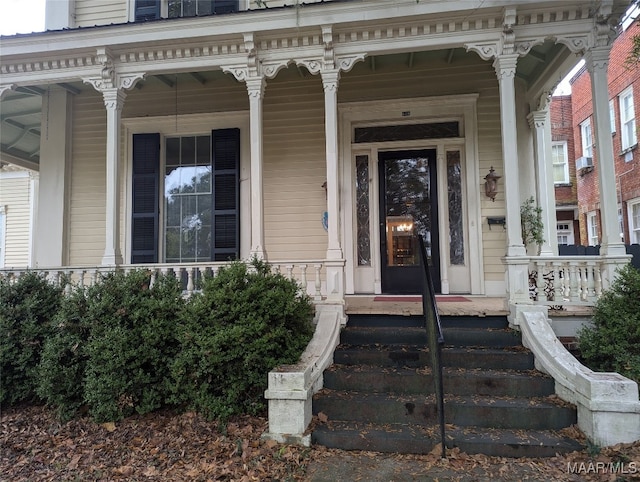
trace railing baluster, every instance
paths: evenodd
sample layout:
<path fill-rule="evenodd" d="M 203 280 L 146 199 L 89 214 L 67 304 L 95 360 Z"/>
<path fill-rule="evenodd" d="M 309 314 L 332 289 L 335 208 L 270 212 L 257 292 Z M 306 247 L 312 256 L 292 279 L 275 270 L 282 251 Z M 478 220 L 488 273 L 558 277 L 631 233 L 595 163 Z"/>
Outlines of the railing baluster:
<path fill-rule="evenodd" d="M 537 277 L 536 281 L 537 293 L 537 301 L 547 301 L 547 295 L 545 291 L 544 269 L 546 266 L 546 262 L 537 260 L 535 263 L 537 270 Z"/>
<path fill-rule="evenodd" d="M 192 267 L 188 267 L 186 268 L 187 274 L 187 284 L 186 289 L 188 296 L 192 296 L 194 289 L 194 268 Z"/>
<path fill-rule="evenodd" d="M 303 290 L 303 293 L 306 294 L 308 293 L 307 276 L 306 272 L 307 266 L 306 264 L 302 264 L 298 267 L 300 268 L 301 275 L 300 283 Z"/>
<path fill-rule="evenodd" d="M 594 282 L 595 288 L 595 297 L 598 298 L 602 295 L 602 265 L 601 261 L 596 263 L 595 274 L 595 284 Z"/>
<path fill-rule="evenodd" d="M 290 264 L 289 264 L 285 266 L 286 270 L 287 276 L 290 280 L 293 280 L 293 270 L 294 266 Z"/>
<path fill-rule="evenodd" d="M 315 272 L 315 289 L 314 300 L 318 301 L 322 300 L 321 289 L 321 271 L 322 265 L 320 264 L 314 264 Z"/>
<path fill-rule="evenodd" d="M 561 279 L 562 274 L 561 273 L 561 262 L 553 262 L 554 282 L 553 281 L 554 295 L 554 301 L 560 303 L 563 299 L 563 279 Z"/>

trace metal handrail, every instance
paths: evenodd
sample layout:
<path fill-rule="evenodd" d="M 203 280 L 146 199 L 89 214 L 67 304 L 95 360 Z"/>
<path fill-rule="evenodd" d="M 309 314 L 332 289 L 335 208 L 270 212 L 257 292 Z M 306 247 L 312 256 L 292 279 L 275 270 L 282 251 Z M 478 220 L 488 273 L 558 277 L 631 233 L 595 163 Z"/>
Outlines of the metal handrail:
<path fill-rule="evenodd" d="M 424 242 L 421 236 L 418 236 L 420 257 L 420 263 L 423 268 L 423 279 L 422 298 L 423 312 L 425 320 L 425 325 L 427 333 L 427 341 L 431 359 L 432 375 L 434 382 L 434 391 L 439 419 L 442 453 L 442 458 L 446 458 L 445 435 L 444 400 L 443 384 L 442 361 L 441 351 L 444 344 L 444 339 L 439 314 L 437 309 L 435 293 L 432 279 L 429 271 L 428 258 Z"/>

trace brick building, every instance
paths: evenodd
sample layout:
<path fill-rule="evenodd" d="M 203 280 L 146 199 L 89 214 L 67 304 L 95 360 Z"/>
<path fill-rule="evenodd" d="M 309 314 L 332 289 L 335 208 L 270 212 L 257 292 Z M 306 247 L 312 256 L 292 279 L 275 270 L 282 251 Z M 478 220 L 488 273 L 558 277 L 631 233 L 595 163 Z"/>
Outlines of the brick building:
<path fill-rule="evenodd" d="M 551 116 L 553 167 L 555 190 L 557 229 L 559 244 L 581 244 L 581 239 L 579 235 L 578 206 L 578 198 L 576 178 L 573 117 L 572 112 L 572 96 L 567 94 L 562 96 L 554 96 L 552 99 L 550 116 Z"/>
<path fill-rule="evenodd" d="M 626 60 L 631 49 L 633 36 L 640 34 L 640 23 L 636 21 L 617 37 L 611 50 L 608 74 L 609 108 L 611 117 L 611 131 L 614 153 L 616 197 L 618 206 L 620 232 L 625 243 L 640 243 L 640 152 L 638 148 L 636 113 L 640 112 L 640 64 L 627 65 Z M 568 162 L 576 171 L 579 231 L 576 235 L 576 243 L 580 240 L 582 244 L 597 245 L 601 239 L 600 193 L 597 171 L 598 165 L 595 147 L 597 140 L 595 136 L 590 77 L 587 68 L 582 68 L 570 81 L 572 88 L 571 104 L 573 131 L 574 152 L 575 163 Z M 556 192 L 558 206 L 563 206 L 566 194 L 564 186 L 558 186 Z M 566 100 L 560 98 L 554 102 L 557 111 L 566 108 Z M 553 139 L 558 141 L 565 134 L 563 129 L 555 129 Z"/>

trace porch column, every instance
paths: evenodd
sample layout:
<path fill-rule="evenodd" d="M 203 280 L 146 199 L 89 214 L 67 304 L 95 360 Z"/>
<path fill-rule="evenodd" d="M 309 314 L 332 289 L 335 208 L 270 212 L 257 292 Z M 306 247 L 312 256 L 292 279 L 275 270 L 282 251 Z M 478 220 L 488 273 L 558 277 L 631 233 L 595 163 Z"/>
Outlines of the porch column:
<path fill-rule="evenodd" d="M 327 265 L 327 301 L 344 301 L 344 264 L 342 247 L 341 247 L 339 226 L 340 222 L 339 202 L 338 149 L 338 125 L 337 92 L 340 75 L 339 69 L 327 69 L 321 71 L 324 92 L 325 110 L 325 120 L 326 164 L 327 177 L 326 181 L 327 195 L 328 228 Z M 331 261 L 340 261 L 337 264 Z"/>
<path fill-rule="evenodd" d="M 610 130 L 610 121 L 607 70 L 609 61 L 610 46 L 604 47 L 594 47 L 586 51 L 585 55 L 586 65 L 590 74 L 591 82 L 593 112 L 594 116 L 595 140 L 598 166 L 597 166 L 601 207 L 601 254 L 613 256 L 626 255 L 625 245 L 620 238 L 617 208 L 617 193 L 615 179 L 615 169 L 612 138 Z"/>
<path fill-rule="evenodd" d="M 521 233 L 519 171 L 518 166 L 516 109 L 515 84 L 515 74 L 518 54 L 503 54 L 496 56 L 493 63 L 499 83 L 501 122 L 502 146 L 504 165 L 505 206 L 506 213 L 507 251 L 505 261 L 507 266 L 506 273 L 507 292 L 510 304 L 531 303 L 529 296 L 528 265 L 528 260 Z"/>
<path fill-rule="evenodd" d="M 43 97 L 39 171 L 40 176 L 37 211 L 35 222 L 34 251 L 33 259 L 35 267 L 58 267 L 68 265 L 68 226 L 69 210 L 68 203 L 69 173 L 71 158 L 71 123 L 72 113 L 71 94 L 60 88 L 51 87 Z"/>
<path fill-rule="evenodd" d="M 102 266 L 112 266 L 122 264 L 123 259 L 120 247 L 120 179 L 119 175 L 120 165 L 120 129 L 121 113 L 126 95 L 125 90 L 133 88 L 137 81 L 144 77 L 143 73 L 121 75 L 117 73 L 113 59 L 108 49 L 98 49 L 97 59 L 103 66 L 101 73 L 95 77 L 82 78 L 84 82 L 90 84 L 98 91 L 102 93 L 107 115 L 106 124 L 106 163 L 105 248 L 102 262 Z"/>
<path fill-rule="evenodd" d="M 104 101 L 107 113 L 106 171 L 106 227 L 105 249 L 101 265 L 117 265 L 122 264 L 123 260 L 120 248 L 120 178 L 119 174 L 120 168 L 120 129 L 121 113 L 126 95 L 121 89 L 112 88 L 103 90 Z"/>
<path fill-rule="evenodd" d="M 540 256 L 550 256 L 558 254 L 557 233 L 555 207 L 555 193 L 553 173 L 551 142 L 550 113 L 548 108 L 543 110 L 533 111 L 527 116 L 534 135 L 534 152 L 536 164 L 536 184 L 538 204 L 542 210 L 543 222 L 543 233 L 544 241 L 540 249 Z"/>
<path fill-rule="evenodd" d="M 251 173 L 250 177 L 251 195 L 251 255 L 264 260 L 267 256 L 264 247 L 264 218 L 263 195 L 263 100 L 266 83 L 264 76 L 257 76 L 246 79 L 246 83 L 250 102 L 250 129 L 251 151 Z"/>
<path fill-rule="evenodd" d="M 519 177 L 517 145 L 515 141 L 517 137 L 515 99 L 515 73 L 518 54 L 497 55 L 493 63 L 499 83 L 502 143 L 502 147 L 504 162 L 504 173 L 507 243 L 507 256 L 525 256 L 526 253 L 521 234 L 520 207 Z"/>

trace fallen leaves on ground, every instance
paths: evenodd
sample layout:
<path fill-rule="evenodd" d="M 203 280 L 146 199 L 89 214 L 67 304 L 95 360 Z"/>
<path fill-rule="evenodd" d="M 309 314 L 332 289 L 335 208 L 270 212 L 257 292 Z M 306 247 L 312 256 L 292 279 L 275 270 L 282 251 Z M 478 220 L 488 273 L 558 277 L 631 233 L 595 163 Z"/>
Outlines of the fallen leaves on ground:
<path fill-rule="evenodd" d="M 489 480 L 493 481 L 530 480 L 596 481 L 613 480 L 623 474 L 623 480 L 640 480 L 640 442 L 619 445 L 592 452 L 582 451 L 549 458 L 535 459 L 528 458 L 514 459 L 465 454 L 456 448 L 447 450 L 447 459 L 441 459 L 439 449 L 423 455 L 382 454 L 374 452 L 349 452 L 315 446 L 311 448 L 278 444 L 274 441 L 260 439 L 267 428 L 267 419 L 260 417 L 238 417 L 223 426 L 207 420 L 194 412 L 179 414 L 163 411 L 143 416 L 135 416 L 114 424 L 97 424 L 86 418 L 75 419 L 67 423 L 58 422 L 51 411 L 43 407 L 25 406 L 4 411 L 0 419 L 0 481 L 53 481 L 63 480 L 86 481 L 236 481 L 240 482 L 290 480 L 387 480 Z M 604 473 L 605 468 L 617 463 L 627 474 Z"/>
<path fill-rule="evenodd" d="M 282 445 L 259 438 L 267 427 L 266 419 L 258 417 L 241 417 L 233 419 L 223 427 L 192 412 L 177 414 L 165 410 L 148 415 L 131 417 L 116 424 L 97 424 L 86 418 L 60 423 L 47 408 L 30 406 L 5 410 L 0 420 L 0 481 L 57 481 L 61 480 L 96 481 L 118 480 L 137 481 L 230 481 L 299 480 L 303 477 L 310 449 L 303 447 Z"/>

